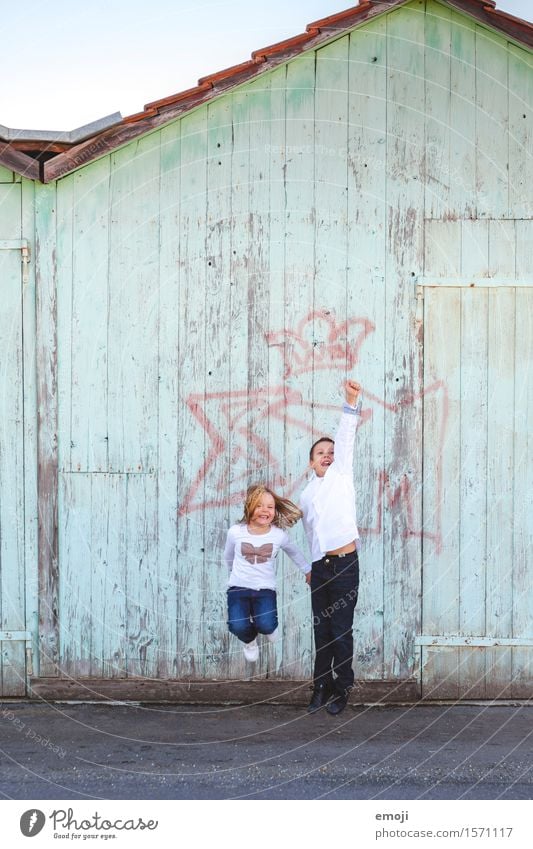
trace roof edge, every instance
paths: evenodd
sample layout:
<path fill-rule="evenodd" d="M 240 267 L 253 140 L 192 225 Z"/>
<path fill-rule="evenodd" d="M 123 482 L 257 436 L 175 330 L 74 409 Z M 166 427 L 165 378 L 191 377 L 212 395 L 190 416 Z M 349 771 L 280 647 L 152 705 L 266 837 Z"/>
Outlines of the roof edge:
<path fill-rule="evenodd" d="M 42 153 L 50 152 L 52 143 L 64 142 L 69 148 L 56 153 L 40 163 L 16 148 L 16 142 L 0 146 L 0 163 L 25 176 L 40 180 L 44 183 L 51 182 L 128 143 L 137 137 L 154 130 L 264 73 L 274 70 L 302 53 L 325 45 L 340 33 L 362 25 L 371 19 L 407 4 L 412 0 L 361 0 L 360 4 L 307 25 L 306 32 L 254 51 L 249 60 L 200 78 L 197 86 L 164 98 L 146 104 L 143 111 L 123 118 L 116 113 L 65 134 L 43 133 L 36 131 L 13 131 L 0 127 L 0 138 L 3 130 L 14 133 L 32 133 L 32 140 L 43 145 Z M 533 49 L 533 24 L 496 8 L 496 0 L 440 0 L 443 4 L 464 14 L 526 48 Z M 22 144 L 23 140 L 20 135 L 16 138 Z"/>
<path fill-rule="evenodd" d="M 24 153 L 16 150 L 8 143 L 4 144 L 0 143 L 0 165 L 5 167 L 24 177 L 34 180 L 41 180 L 40 165 L 38 161 Z"/>
<path fill-rule="evenodd" d="M 465 13 L 480 23 L 485 24 L 492 29 L 519 42 L 521 46 L 533 48 L 533 23 L 517 17 L 497 8 L 494 0 L 440 0 L 459 11 Z"/>
<path fill-rule="evenodd" d="M 10 128 L 0 124 L 0 139 L 10 142 L 17 141 L 56 142 L 60 143 L 73 144 L 80 142 L 112 126 L 116 126 L 124 119 L 119 111 L 108 115 L 70 131 L 55 131 L 23 129 Z"/>

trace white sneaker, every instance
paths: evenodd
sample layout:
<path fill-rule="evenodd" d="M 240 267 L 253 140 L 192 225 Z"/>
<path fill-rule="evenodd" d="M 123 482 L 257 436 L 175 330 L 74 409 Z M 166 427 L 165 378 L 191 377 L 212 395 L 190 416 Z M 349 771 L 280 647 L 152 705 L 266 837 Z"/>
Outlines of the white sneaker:
<path fill-rule="evenodd" d="M 243 645 L 243 649 L 244 655 L 247 660 L 252 663 L 257 661 L 259 656 L 259 650 L 256 638 L 251 642 Z"/>
<path fill-rule="evenodd" d="M 277 628 L 271 633 L 266 635 L 266 639 L 270 642 L 272 643 L 276 642 L 276 641 L 278 637 L 278 628 Z"/>

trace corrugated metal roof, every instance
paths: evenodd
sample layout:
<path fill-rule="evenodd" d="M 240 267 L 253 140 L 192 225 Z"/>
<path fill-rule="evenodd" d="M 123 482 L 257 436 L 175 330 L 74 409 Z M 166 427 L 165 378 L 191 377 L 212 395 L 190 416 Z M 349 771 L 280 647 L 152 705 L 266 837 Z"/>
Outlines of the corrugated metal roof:
<path fill-rule="evenodd" d="M 122 118 L 119 113 L 97 121 L 69 134 L 32 131 L 14 131 L 0 127 L 0 138 L 5 138 L 6 144 L 0 144 L 0 163 L 29 178 L 49 182 L 70 172 L 147 132 L 165 124 L 195 107 L 293 58 L 306 50 L 315 48 L 341 33 L 361 24 L 374 17 L 410 2 L 410 0 L 364 0 L 360 4 L 307 25 L 305 32 L 272 45 L 255 50 L 248 61 L 210 74 L 200 79 L 197 86 L 147 104 L 141 112 Z M 516 42 L 533 49 L 533 24 L 497 9 L 495 0 L 439 0 L 447 5 L 502 33 Z M 9 134 L 19 134 L 16 138 L 9 138 Z"/>

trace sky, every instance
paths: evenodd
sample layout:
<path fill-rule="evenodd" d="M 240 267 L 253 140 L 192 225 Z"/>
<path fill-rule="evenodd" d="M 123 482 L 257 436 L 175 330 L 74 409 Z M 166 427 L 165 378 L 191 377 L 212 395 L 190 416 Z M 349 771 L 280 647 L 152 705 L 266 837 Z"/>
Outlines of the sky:
<path fill-rule="evenodd" d="M 0 58 L 0 124 L 15 129 L 71 130 L 115 112 L 126 116 L 142 110 L 145 104 L 194 86 L 200 77 L 249 59 L 252 51 L 304 31 L 306 24 L 354 5 L 354 0 L 190 0 L 58 0 L 44 5 L 42 0 L 26 0 L 22 3 L 6 3 L 2 12 L 3 40 Z M 497 8 L 533 21 L 533 0 L 498 0 Z"/>

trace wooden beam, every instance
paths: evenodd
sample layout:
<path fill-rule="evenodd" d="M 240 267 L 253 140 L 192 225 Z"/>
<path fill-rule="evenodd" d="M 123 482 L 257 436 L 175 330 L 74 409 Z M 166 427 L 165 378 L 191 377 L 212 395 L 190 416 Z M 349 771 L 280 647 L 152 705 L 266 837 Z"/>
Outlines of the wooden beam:
<path fill-rule="evenodd" d="M 29 179 L 38 180 L 40 172 L 38 161 L 20 151 L 16 150 L 12 145 L 0 143 L 0 165 L 1 165 Z"/>
<path fill-rule="evenodd" d="M 218 704 L 222 703 L 253 704 L 276 703 L 302 706 L 308 703 L 311 693 L 309 681 L 271 680 L 223 680 L 170 680 L 137 678 L 117 679 L 84 678 L 74 679 L 43 677 L 30 679 L 30 697 L 35 699 L 54 700 L 167 702 L 189 704 Z M 393 703 L 418 701 L 420 697 L 419 682 L 414 680 L 392 681 L 377 680 L 373 681 L 356 681 L 350 695 L 350 703 Z"/>

